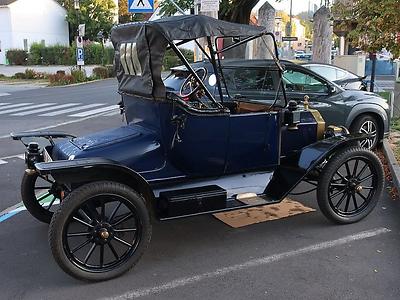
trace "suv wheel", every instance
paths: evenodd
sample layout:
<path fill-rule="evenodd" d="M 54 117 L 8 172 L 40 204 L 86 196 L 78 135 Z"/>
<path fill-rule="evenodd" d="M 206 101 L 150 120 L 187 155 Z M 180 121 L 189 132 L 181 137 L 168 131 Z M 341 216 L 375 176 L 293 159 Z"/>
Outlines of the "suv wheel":
<path fill-rule="evenodd" d="M 371 150 L 375 149 L 378 143 L 380 135 L 381 136 L 378 122 L 376 118 L 370 115 L 362 115 L 356 119 L 350 127 L 350 131 L 353 133 L 364 133 L 370 136 L 365 139 L 361 140 L 359 143 L 360 146 Z"/>

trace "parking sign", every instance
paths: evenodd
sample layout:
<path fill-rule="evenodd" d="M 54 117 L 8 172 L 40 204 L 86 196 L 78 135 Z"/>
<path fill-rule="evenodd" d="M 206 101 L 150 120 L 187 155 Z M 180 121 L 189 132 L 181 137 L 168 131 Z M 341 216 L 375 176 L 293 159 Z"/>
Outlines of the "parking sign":
<path fill-rule="evenodd" d="M 154 0 L 129 0 L 128 3 L 128 11 L 134 13 L 149 13 L 154 11 Z"/>
<path fill-rule="evenodd" d="M 78 48 L 76 49 L 76 53 L 77 65 L 79 66 L 83 66 L 84 64 L 84 49 L 82 48 Z"/>

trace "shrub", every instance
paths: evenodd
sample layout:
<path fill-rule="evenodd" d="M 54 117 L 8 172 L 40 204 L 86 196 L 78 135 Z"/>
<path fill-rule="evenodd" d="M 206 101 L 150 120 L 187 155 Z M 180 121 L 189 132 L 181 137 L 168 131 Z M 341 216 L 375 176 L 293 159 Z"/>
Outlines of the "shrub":
<path fill-rule="evenodd" d="M 183 64 L 181 60 L 179 58 L 172 50 L 168 50 L 165 54 L 163 64 L 163 70 L 169 70 L 170 68 L 178 66 Z M 194 61 L 194 53 L 192 50 L 181 48 L 180 50 L 184 56 L 190 63 Z"/>
<path fill-rule="evenodd" d="M 72 84 L 75 83 L 75 80 L 73 76 L 72 75 L 68 75 L 61 73 L 57 73 L 55 74 L 49 75 L 49 79 L 50 85 L 55 86 Z"/>
<path fill-rule="evenodd" d="M 71 75 L 76 83 L 85 82 L 87 79 L 85 71 L 81 70 L 80 70 L 77 68 L 71 68 Z"/>
<path fill-rule="evenodd" d="M 17 73 L 16 73 L 10 78 L 15 79 L 26 79 L 26 77 L 25 73 L 19 72 Z"/>
<path fill-rule="evenodd" d="M 0 78 L 6 78 L 6 75 L 0 73 Z"/>
<path fill-rule="evenodd" d="M 7 59 L 11 65 L 25 65 L 27 62 L 28 55 L 26 51 L 18 49 L 12 49 L 7 51 L 6 56 Z"/>
<path fill-rule="evenodd" d="M 111 78 L 116 76 L 116 71 L 114 65 L 108 65 L 106 66 L 108 73 L 108 77 Z"/>
<path fill-rule="evenodd" d="M 25 70 L 25 79 L 36 79 L 37 75 L 37 74 L 33 69 L 29 69 L 29 68 Z"/>
<path fill-rule="evenodd" d="M 108 70 L 107 68 L 102 66 L 103 67 L 97 67 L 93 69 L 93 76 L 98 79 L 104 79 L 109 77 L 108 74 Z"/>
<path fill-rule="evenodd" d="M 45 46 L 40 43 L 33 43 L 30 48 L 28 60 L 28 63 L 31 65 L 38 65 L 42 64 L 43 57 Z"/>

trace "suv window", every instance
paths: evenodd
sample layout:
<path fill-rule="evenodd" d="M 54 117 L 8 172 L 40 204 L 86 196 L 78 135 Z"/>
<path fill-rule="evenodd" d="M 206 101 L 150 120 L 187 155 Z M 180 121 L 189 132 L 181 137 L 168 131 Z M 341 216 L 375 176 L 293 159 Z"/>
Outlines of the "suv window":
<path fill-rule="evenodd" d="M 328 93 L 328 88 L 327 84 L 311 74 L 309 74 L 296 70 L 286 70 L 283 75 L 283 79 L 287 92 L 305 92 L 324 93 Z"/>
<path fill-rule="evenodd" d="M 328 67 L 324 66 L 311 66 L 310 69 L 320 75 L 324 77 L 330 81 L 334 81 L 337 80 L 337 73 L 335 68 Z"/>
<path fill-rule="evenodd" d="M 261 100 L 265 101 L 272 100 L 273 102 L 279 82 L 279 78 L 278 71 L 265 68 L 255 68 L 233 67 L 231 68 L 224 68 L 223 72 L 228 91 L 231 96 L 240 95 L 248 98 L 251 100 Z"/>

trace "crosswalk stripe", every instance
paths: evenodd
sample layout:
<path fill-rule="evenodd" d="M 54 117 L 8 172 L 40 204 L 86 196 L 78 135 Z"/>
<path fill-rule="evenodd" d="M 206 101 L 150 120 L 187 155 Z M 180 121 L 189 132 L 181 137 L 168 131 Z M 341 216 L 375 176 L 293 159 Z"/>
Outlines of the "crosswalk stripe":
<path fill-rule="evenodd" d="M 19 104 L 14 104 L 2 106 L 0 109 L 1 110 L 5 109 L 14 108 L 18 107 L 25 106 L 33 104 L 34 103 L 17 103 Z"/>
<path fill-rule="evenodd" d="M 3 96 L 8 96 L 11 94 L 7 93 L 0 93 L 0 97 Z"/>
<path fill-rule="evenodd" d="M 7 105 L 11 104 L 9 103 L 0 103 L 0 106 Z"/>
<path fill-rule="evenodd" d="M 110 113 L 105 114 L 102 116 L 112 116 L 120 114 L 120 110 L 119 109 L 115 111 L 113 111 Z"/>
<path fill-rule="evenodd" d="M 100 113 L 109 111 L 115 109 L 119 107 L 119 105 L 111 105 L 113 106 L 109 106 L 92 110 L 90 111 L 83 112 L 71 115 L 68 116 L 72 117 L 84 117 Z"/>
<path fill-rule="evenodd" d="M 69 103 L 67 104 L 59 105 L 50 107 L 40 108 L 42 109 L 31 110 L 26 112 L 22 112 L 14 114 L 11 115 L 14 116 L 22 116 L 34 114 L 52 110 L 74 106 L 81 104 L 82 103 Z"/>
<path fill-rule="evenodd" d="M 92 104 L 76 107 L 71 108 L 58 111 L 47 113 L 39 115 L 40 116 L 48 117 L 49 116 L 55 116 L 63 114 L 72 112 L 86 109 L 101 106 L 106 104 L 102 104 L 96 103 L 97 104 Z"/>
<path fill-rule="evenodd" d="M 13 113 L 15 112 L 27 110 L 35 108 L 43 107 L 53 105 L 57 103 L 42 103 L 44 104 L 35 105 L 26 107 L 26 106 L 21 108 L 9 109 L 4 111 L 0 111 L 0 115 L 9 113 Z"/>
<path fill-rule="evenodd" d="M 10 109 L 4 111 L 0 111 L 0 115 L 13 113 L 23 111 L 27 111 L 31 109 L 37 108 L 44 107 L 56 104 L 57 103 L 43 103 L 41 104 L 35 105 L 22 107 Z"/>

